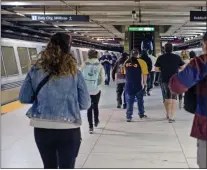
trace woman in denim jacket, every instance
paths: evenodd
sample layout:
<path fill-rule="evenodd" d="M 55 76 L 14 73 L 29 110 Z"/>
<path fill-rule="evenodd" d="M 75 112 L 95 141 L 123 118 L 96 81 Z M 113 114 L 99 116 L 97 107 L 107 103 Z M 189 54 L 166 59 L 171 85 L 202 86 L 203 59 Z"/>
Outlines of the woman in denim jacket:
<path fill-rule="evenodd" d="M 81 119 L 80 110 L 87 110 L 90 106 L 90 96 L 83 77 L 80 71 L 78 71 L 75 59 L 70 53 L 71 38 L 69 35 L 62 33 L 56 33 L 52 37 L 45 50 L 42 52 L 40 57 L 27 75 L 20 92 L 19 99 L 22 103 L 32 104 L 32 107 L 28 110 L 27 115 L 30 119 L 30 123 L 34 128 L 35 141 L 39 150 L 45 168 L 48 169 L 52 168 L 53 169 L 57 168 L 66 169 L 74 168 L 76 158 L 78 154 L 81 141 L 81 136 L 80 127 L 82 123 Z M 39 84 L 47 75 L 51 75 L 48 81 L 43 85 L 34 101 L 32 100 Z"/>

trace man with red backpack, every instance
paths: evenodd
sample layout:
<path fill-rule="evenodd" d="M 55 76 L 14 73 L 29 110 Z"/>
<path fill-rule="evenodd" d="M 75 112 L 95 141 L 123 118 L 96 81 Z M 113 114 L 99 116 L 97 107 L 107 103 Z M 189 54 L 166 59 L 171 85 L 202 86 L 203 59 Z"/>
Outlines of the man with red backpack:
<path fill-rule="evenodd" d="M 174 93 L 180 94 L 186 92 L 190 93 L 191 92 L 187 90 L 193 88 L 191 87 L 195 87 L 195 91 L 194 94 L 196 95 L 192 95 L 190 96 L 195 96 L 190 99 L 189 98 L 189 102 L 195 101 L 195 108 L 194 112 L 195 114 L 193 125 L 191 133 L 191 136 L 197 138 L 197 162 L 200 168 L 207 168 L 207 113 L 207 33 L 206 33 L 203 38 L 203 54 L 202 56 L 193 58 L 183 71 L 175 75 L 171 78 L 169 88 L 170 86 L 171 91 L 176 92 Z M 191 110 L 192 103 L 189 107 L 190 108 L 184 108 L 187 110 Z"/>
<path fill-rule="evenodd" d="M 113 81 L 116 81 L 117 87 L 116 91 L 117 95 L 117 108 L 121 108 L 122 104 L 122 95 L 124 91 L 124 101 L 123 108 L 126 109 L 126 101 L 124 89 L 125 85 L 125 76 L 123 68 L 124 66 L 125 61 L 128 59 L 128 54 L 124 52 L 122 55 L 122 57 L 115 63 L 112 73 L 112 77 Z"/>

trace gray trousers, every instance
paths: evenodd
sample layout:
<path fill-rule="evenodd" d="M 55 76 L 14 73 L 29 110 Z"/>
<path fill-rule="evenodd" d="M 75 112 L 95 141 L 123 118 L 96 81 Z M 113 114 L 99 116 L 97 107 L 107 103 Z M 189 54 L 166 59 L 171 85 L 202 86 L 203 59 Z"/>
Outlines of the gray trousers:
<path fill-rule="evenodd" d="M 207 167 L 207 141 L 198 139 L 197 142 L 197 163 L 199 167 L 199 168 L 204 169 L 206 169 Z"/>

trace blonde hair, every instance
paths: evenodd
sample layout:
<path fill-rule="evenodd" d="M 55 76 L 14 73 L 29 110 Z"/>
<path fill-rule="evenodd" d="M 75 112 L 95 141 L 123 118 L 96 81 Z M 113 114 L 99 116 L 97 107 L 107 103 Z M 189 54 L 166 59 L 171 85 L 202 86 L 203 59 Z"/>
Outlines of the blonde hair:
<path fill-rule="evenodd" d="M 190 59 L 189 58 L 189 57 L 186 50 L 182 50 L 181 52 L 181 56 L 182 60 Z"/>

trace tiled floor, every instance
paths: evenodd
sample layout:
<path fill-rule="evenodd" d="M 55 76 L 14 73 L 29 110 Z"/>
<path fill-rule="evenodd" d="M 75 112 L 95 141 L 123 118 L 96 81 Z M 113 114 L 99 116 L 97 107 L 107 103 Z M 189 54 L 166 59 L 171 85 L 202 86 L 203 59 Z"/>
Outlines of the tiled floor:
<path fill-rule="evenodd" d="M 126 123 L 125 118 L 125 111 L 116 109 L 115 85 L 111 87 L 103 87 L 102 96 L 100 104 L 100 119 L 101 123 L 98 129 L 96 129 L 93 135 L 88 134 L 88 126 L 85 112 L 82 113 L 83 117 L 82 136 L 83 140 L 76 165 L 77 168 L 198 168 L 196 162 L 196 140 L 190 137 L 189 137 L 193 116 L 181 110 L 177 111 L 176 123 L 170 124 L 165 120 L 165 112 L 162 104 L 161 93 L 159 88 L 153 90 L 152 96 L 145 98 L 146 113 L 149 119 L 143 120 L 138 119 L 136 106 L 135 105 L 134 122 Z M 33 138 L 33 128 L 29 126 L 29 119 L 24 115 L 29 105 L 16 111 L 5 114 L 1 118 L 1 164 L 2 168 L 42 168 L 43 166 Z"/>

